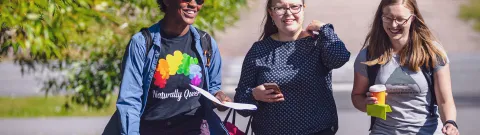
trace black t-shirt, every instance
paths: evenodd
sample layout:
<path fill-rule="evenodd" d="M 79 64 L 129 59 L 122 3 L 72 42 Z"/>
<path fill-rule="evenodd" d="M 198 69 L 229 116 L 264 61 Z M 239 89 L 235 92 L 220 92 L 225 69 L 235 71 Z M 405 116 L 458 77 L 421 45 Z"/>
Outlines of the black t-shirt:
<path fill-rule="evenodd" d="M 167 120 L 173 117 L 194 116 L 203 115 L 203 111 L 199 111 L 201 106 L 199 101 L 201 96 L 199 92 L 191 88 L 190 84 L 200 87 L 204 85 L 202 72 L 203 72 L 199 55 L 196 51 L 191 30 L 184 35 L 177 37 L 169 37 L 162 31 L 161 47 L 160 56 L 149 91 L 145 110 L 142 116 L 142 120 L 152 121 L 159 120 Z"/>

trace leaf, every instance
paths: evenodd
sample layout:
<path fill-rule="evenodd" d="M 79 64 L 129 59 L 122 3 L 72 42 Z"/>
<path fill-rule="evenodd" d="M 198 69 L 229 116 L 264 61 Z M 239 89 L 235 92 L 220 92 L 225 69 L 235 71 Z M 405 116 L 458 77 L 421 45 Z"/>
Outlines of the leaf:
<path fill-rule="evenodd" d="M 473 28 L 480 32 L 480 0 L 470 0 L 467 4 L 461 5 L 460 8 L 459 17 L 464 20 L 467 21 L 471 21 L 474 23 Z"/>
<path fill-rule="evenodd" d="M 35 13 L 30 13 L 26 15 L 26 18 L 32 20 L 36 20 L 40 18 L 40 15 Z"/>

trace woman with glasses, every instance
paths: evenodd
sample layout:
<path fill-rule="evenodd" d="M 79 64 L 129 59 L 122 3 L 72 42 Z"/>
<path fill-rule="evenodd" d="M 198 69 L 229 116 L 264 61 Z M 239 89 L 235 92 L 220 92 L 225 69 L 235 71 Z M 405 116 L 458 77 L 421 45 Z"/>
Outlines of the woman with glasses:
<path fill-rule="evenodd" d="M 376 12 L 372 27 L 365 41 L 364 47 L 357 56 L 354 66 L 354 85 L 352 93 L 352 101 L 355 107 L 359 110 L 365 112 L 367 104 L 378 104 L 377 99 L 367 92 L 370 85 L 381 84 L 386 85 L 386 91 L 388 95 L 385 103 L 391 106 L 392 112 L 387 113 L 386 120 L 372 118 L 371 135 L 397 135 L 414 134 L 425 135 L 430 134 L 441 135 L 445 134 L 450 135 L 459 135 L 457 126 L 455 122 L 456 118 L 456 108 L 453 100 L 450 77 L 449 61 L 445 52 L 441 47 L 427 26 L 422 15 L 419 11 L 416 0 L 382 0 Z"/>
<path fill-rule="evenodd" d="M 246 55 L 244 60 L 239 83 L 236 89 L 235 102 L 254 104 L 260 107 L 255 111 L 238 111 L 243 116 L 253 116 L 252 129 L 256 135 L 294 135 L 305 134 L 334 135 L 338 128 L 338 121 L 336 107 L 332 92 L 332 80 L 331 71 L 342 66 L 349 60 L 350 54 L 343 43 L 334 32 L 332 25 L 314 21 L 307 26 L 306 30 L 302 27 L 304 19 L 304 11 L 305 5 L 304 0 L 268 0 L 266 6 L 267 13 L 264 22 L 264 29 L 259 41 L 254 44 Z M 277 87 L 281 91 L 274 91 Z"/>
<path fill-rule="evenodd" d="M 202 41 L 204 35 L 199 35 L 200 31 L 192 26 L 198 13 L 202 8 L 205 0 L 157 0 L 161 10 L 165 14 L 163 19 L 149 28 L 152 41 L 144 41 L 147 40 L 141 33 L 134 34 L 127 48 L 124 58 L 124 69 L 122 82 L 117 103 L 117 110 L 119 115 L 120 123 L 117 124 L 121 126 L 120 131 L 122 135 L 197 135 L 226 134 L 228 133 L 223 126 L 221 121 L 213 110 L 213 103 L 204 97 L 197 91 L 192 89 L 190 85 L 194 85 L 207 90 L 221 101 L 232 101 L 220 90 L 221 78 L 221 60 L 215 40 L 212 38 L 205 41 L 211 41 L 212 57 L 204 56 L 204 50 L 202 50 Z M 148 49 L 146 43 L 153 42 L 152 46 Z M 217 106 L 222 111 L 226 111 L 225 107 Z"/>

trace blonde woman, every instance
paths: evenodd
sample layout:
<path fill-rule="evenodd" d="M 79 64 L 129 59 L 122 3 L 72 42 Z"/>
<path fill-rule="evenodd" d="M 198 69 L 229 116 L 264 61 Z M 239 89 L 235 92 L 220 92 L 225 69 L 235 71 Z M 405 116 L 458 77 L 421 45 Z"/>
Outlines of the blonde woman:
<path fill-rule="evenodd" d="M 375 98 L 367 92 L 369 86 L 376 84 L 385 84 L 387 88 L 386 104 L 389 104 L 392 108 L 393 112 L 387 114 L 387 120 L 376 119 L 372 119 L 371 134 L 393 135 L 416 134 L 433 134 L 438 135 L 442 134 L 455 135 L 459 134 L 458 128 L 455 122 L 456 118 L 456 109 L 452 94 L 450 75 L 449 61 L 446 54 L 432 34 L 425 22 L 422 15 L 419 11 L 416 0 L 382 0 L 377 10 L 372 27 L 365 41 L 364 49 L 360 51 L 354 65 L 354 85 L 352 93 L 352 101 L 355 107 L 361 111 L 366 112 L 366 105 L 378 103 Z"/>

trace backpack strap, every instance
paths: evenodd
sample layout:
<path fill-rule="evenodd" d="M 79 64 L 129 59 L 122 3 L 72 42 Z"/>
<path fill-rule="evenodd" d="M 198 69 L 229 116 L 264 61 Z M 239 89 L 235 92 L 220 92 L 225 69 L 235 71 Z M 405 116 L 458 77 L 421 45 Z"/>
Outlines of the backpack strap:
<path fill-rule="evenodd" d="M 144 36 L 146 44 L 145 42 L 145 44 L 146 48 L 145 57 L 147 56 L 149 51 L 151 48 L 153 44 L 153 41 L 149 30 L 148 29 L 148 28 L 143 27 L 140 31 L 143 36 Z M 122 80 L 123 72 L 124 74 L 125 63 L 126 59 L 124 59 L 127 54 L 129 53 L 128 50 L 130 43 L 126 46 L 126 47 L 124 55 L 122 59 L 122 62 L 120 64 L 120 80 Z"/>
<path fill-rule="evenodd" d="M 375 85 L 376 78 L 379 70 L 380 69 L 380 65 L 378 64 L 371 66 L 367 66 L 367 74 L 369 81 L 369 86 L 371 86 Z M 367 52 L 367 60 L 370 57 L 368 53 L 368 49 Z"/>
<path fill-rule="evenodd" d="M 369 81 L 369 85 L 368 85 L 369 87 L 375 85 L 376 78 L 381 65 L 377 64 L 372 66 L 367 66 L 367 74 Z M 373 127 L 374 123 L 376 120 L 376 118 L 375 117 L 371 117 L 371 121 L 369 129 L 369 131 L 371 131 Z M 366 52 L 367 50 L 367 61 L 370 57 L 370 55 L 367 48 Z"/>
<path fill-rule="evenodd" d="M 150 31 L 149 32 L 148 28 L 145 27 L 141 29 L 140 32 L 141 32 L 145 39 L 146 45 L 145 43 L 146 47 L 146 51 L 145 56 L 147 56 L 149 51 L 151 48 L 153 44 L 153 40 L 151 36 Z"/>
<path fill-rule="evenodd" d="M 427 68 L 425 63 L 425 65 L 422 65 L 421 69 L 423 74 L 427 81 L 428 87 L 429 90 L 431 94 L 431 98 L 429 108 L 428 107 L 430 115 L 432 116 L 436 115 L 435 109 L 435 105 L 437 104 L 435 92 L 434 85 L 434 81 L 433 70 L 434 72 L 433 66 L 430 66 L 430 68 Z"/>
<path fill-rule="evenodd" d="M 211 59 L 213 51 L 212 52 L 211 36 L 209 34 L 204 31 L 201 30 L 197 28 L 196 29 L 201 37 L 200 40 L 201 38 L 201 44 L 203 52 L 203 53 L 206 57 L 207 58 L 207 62 L 205 64 L 206 67 L 209 67 L 211 62 Z"/>

